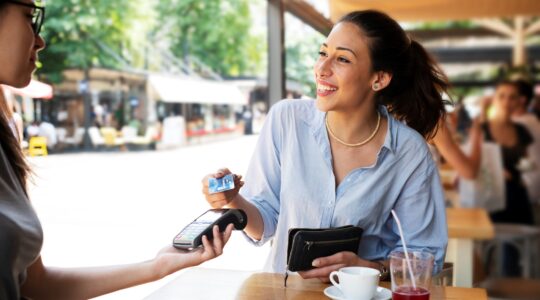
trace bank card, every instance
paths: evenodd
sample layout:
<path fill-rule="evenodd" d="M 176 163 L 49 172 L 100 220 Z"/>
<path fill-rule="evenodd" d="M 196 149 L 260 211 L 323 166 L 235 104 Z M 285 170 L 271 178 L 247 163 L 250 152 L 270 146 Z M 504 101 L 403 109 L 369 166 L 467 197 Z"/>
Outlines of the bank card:
<path fill-rule="evenodd" d="M 234 189 L 234 175 L 232 174 L 228 174 L 221 178 L 209 178 L 209 192 L 210 194 L 222 192 L 229 190 Z"/>

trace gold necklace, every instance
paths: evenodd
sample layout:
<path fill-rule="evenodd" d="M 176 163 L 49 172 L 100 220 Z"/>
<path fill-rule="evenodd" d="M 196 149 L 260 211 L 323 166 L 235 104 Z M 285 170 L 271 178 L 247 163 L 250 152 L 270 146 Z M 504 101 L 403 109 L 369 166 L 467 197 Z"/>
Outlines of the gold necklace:
<path fill-rule="evenodd" d="M 331 136 L 337 141 L 342 144 L 349 147 L 358 147 L 363 145 L 369 142 L 374 138 L 378 131 L 380 126 L 381 114 L 377 110 L 378 116 L 377 123 L 376 127 L 370 136 L 366 139 L 358 143 L 350 144 L 352 143 L 347 143 L 337 137 L 331 129 L 329 125 L 327 115 L 326 115 L 325 119 L 326 127 Z"/>

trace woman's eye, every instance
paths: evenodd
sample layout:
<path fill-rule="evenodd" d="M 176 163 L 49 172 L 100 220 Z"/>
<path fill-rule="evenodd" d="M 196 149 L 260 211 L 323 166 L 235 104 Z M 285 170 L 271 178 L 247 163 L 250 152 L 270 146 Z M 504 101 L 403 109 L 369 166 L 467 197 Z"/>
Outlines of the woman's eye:
<path fill-rule="evenodd" d="M 338 60 L 339 62 L 350 63 L 350 62 L 351 61 L 346 58 L 342 57 L 338 57 Z"/>
<path fill-rule="evenodd" d="M 323 56 L 326 57 L 327 56 L 326 52 L 322 51 L 319 51 L 319 56 Z"/>

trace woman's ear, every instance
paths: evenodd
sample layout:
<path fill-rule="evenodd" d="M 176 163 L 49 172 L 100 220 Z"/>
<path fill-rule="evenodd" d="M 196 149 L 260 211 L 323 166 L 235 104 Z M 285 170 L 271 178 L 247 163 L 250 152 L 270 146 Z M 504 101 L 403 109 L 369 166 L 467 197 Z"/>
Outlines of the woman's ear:
<path fill-rule="evenodd" d="M 374 74 L 371 86 L 373 91 L 377 92 L 387 87 L 390 83 L 392 78 L 392 74 L 387 72 L 381 71 L 379 71 Z"/>

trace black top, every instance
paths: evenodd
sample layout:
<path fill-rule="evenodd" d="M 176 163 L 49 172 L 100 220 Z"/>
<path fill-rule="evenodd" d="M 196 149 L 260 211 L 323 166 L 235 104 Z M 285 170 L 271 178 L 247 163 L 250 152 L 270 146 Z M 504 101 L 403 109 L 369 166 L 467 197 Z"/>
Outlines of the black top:
<path fill-rule="evenodd" d="M 529 145 L 533 143 L 533 137 L 525 127 L 517 123 L 513 123 L 517 134 L 517 141 L 515 145 L 509 147 L 507 146 L 501 145 L 503 160 L 504 169 L 511 173 L 512 177 L 512 180 L 521 180 L 521 174 L 517 167 L 521 159 L 527 155 L 527 149 Z M 483 126 L 483 130 L 487 141 L 495 142 L 495 141 L 490 131 L 489 125 L 486 122 Z"/>
<path fill-rule="evenodd" d="M 515 130 L 517 135 L 517 142 L 511 147 L 500 145 L 503 158 L 504 169 L 511 174 L 510 178 L 505 179 L 505 208 L 500 211 L 491 213 L 490 216 L 493 222 L 500 223 L 529 224 L 530 225 L 534 223 L 531 205 L 529 201 L 526 189 L 522 182 L 521 173 L 517 167 L 521 159 L 526 156 L 526 149 L 532 143 L 533 139 L 531 135 L 526 128 L 521 125 L 514 123 Z M 486 141 L 494 141 L 493 137 L 489 129 L 488 124 L 484 124 L 483 129 Z"/>
<path fill-rule="evenodd" d="M 0 299 L 20 299 L 20 287 L 27 277 L 27 269 L 38 257 L 40 253 L 43 241 L 43 234 L 41 226 L 36 214 L 21 185 L 11 166 L 9 159 L 5 154 L 0 144 Z"/>

